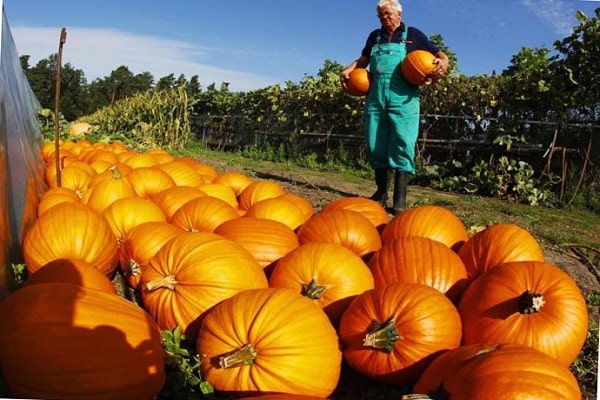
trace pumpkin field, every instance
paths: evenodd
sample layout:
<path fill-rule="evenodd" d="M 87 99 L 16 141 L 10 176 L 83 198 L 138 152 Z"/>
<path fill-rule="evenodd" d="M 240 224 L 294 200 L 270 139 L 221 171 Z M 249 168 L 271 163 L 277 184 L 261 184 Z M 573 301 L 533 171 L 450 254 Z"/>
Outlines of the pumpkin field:
<path fill-rule="evenodd" d="M 593 399 L 597 382 L 598 306 L 593 298 L 598 295 L 600 283 L 582 262 L 571 268 L 549 244 L 508 213 L 503 218 L 475 217 L 474 199 L 453 200 L 411 186 L 408 209 L 392 217 L 381 204 L 369 199 L 370 185 L 314 175 L 315 171 L 285 171 L 266 164 L 258 167 L 188 155 L 174 155 L 160 149 L 138 152 L 118 142 L 106 143 L 84 140 L 61 141 L 58 155 L 53 142 L 41 146 L 45 188 L 38 201 L 25 207 L 37 215 L 23 239 L 23 265 L 13 265 L 13 292 L 0 303 L 0 363 L 3 380 L 0 395 L 19 398 L 94 399 L 427 399 Z"/>

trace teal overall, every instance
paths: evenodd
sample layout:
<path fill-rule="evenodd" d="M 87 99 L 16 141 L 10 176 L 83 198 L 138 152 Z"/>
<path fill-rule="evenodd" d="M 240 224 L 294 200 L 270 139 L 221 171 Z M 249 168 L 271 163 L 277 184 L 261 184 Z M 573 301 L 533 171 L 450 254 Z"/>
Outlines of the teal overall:
<path fill-rule="evenodd" d="M 415 146 L 418 135 L 420 107 L 419 87 L 409 83 L 403 78 L 400 65 L 407 53 L 406 44 L 407 29 L 404 30 L 401 43 L 381 43 L 379 38 L 377 44 L 371 49 L 370 70 L 372 77 L 372 82 L 366 99 L 365 110 L 365 122 L 366 140 L 368 148 L 368 162 L 374 169 L 389 168 L 414 174 L 415 170 Z"/>

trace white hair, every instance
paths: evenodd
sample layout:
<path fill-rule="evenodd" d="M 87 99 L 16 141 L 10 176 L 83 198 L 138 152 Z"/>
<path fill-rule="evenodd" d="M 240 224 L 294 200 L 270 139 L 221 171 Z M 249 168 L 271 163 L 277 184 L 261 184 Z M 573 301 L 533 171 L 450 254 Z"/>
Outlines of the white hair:
<path fill-rule="evenodd" d="M 379 0 L 377 6 L 377 10 L 384 6 L 389 6 L 396 12 L 400 12 L 402 11 L 402 7 L 398 0 Z"/>

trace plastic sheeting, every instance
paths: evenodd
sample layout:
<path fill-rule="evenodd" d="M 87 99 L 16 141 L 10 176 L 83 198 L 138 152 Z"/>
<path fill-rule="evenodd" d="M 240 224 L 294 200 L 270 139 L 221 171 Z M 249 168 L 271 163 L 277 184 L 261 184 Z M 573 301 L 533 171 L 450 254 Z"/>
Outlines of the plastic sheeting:
<path fill-rule="evenodd" d="M 2 11 L 2 27 L 0 35 L 0 208 L 2 212 L 0 216 L 0 300 L 8 295 L 8 281 L 12 263 L 22 263 L 21 245 L 26 231 L 35 219 L 37 204 L 43 188 L 43 164 L 40 154 L 40 149 L 42 142 L 41 134 L 37 123 L 36 112 L 40 105 L 27 80 L 20 63 L 19 56 L 5 14 L 2 0 L 0 0 Z"/>

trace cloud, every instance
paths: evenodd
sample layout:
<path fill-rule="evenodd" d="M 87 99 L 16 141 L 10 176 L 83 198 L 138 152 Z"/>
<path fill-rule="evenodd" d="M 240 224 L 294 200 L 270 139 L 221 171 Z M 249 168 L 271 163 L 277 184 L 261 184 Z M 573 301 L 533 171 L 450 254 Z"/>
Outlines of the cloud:
<path fill-rule="evenodd" d="M 533 13 L 539 18 L 552 27 L 553 30 L 558 34 L 562 36 L 567 36 L 571 34 L 573 30 L 573 21 L 576 11 L 572 1 L 556 0 L 523 0 L 523 4 Z"/>
<path fill-rule="evenodd" d="M 177 77 L 182 74 L 188 79 L 197 74 L 203 89 L 214 82 L 219 86 L 221 82 L 230 82 L 230 91 L 244 91 L 262 88 L 278 83 L 276 79 L 236 70 L 216 67 L 204 61 L 212 55 L 213 49 L 188 42 L 134 34 L 112 29 L 68 28 L 62 55 L 63 64 L 70 63 L 72 67 L 83 71 L 88 82 L 109 76 L 111 72 L 123 64 L 134 74 L 150 72 L 156 80 L 172 73 Z M 35 65 L 38 61 L 58 52 L 59 39 L 61 28 L 47 27 L 30 27 L 19 26 L 10 28 L 19 55 L 30 55 L 30 65 Z"/>

